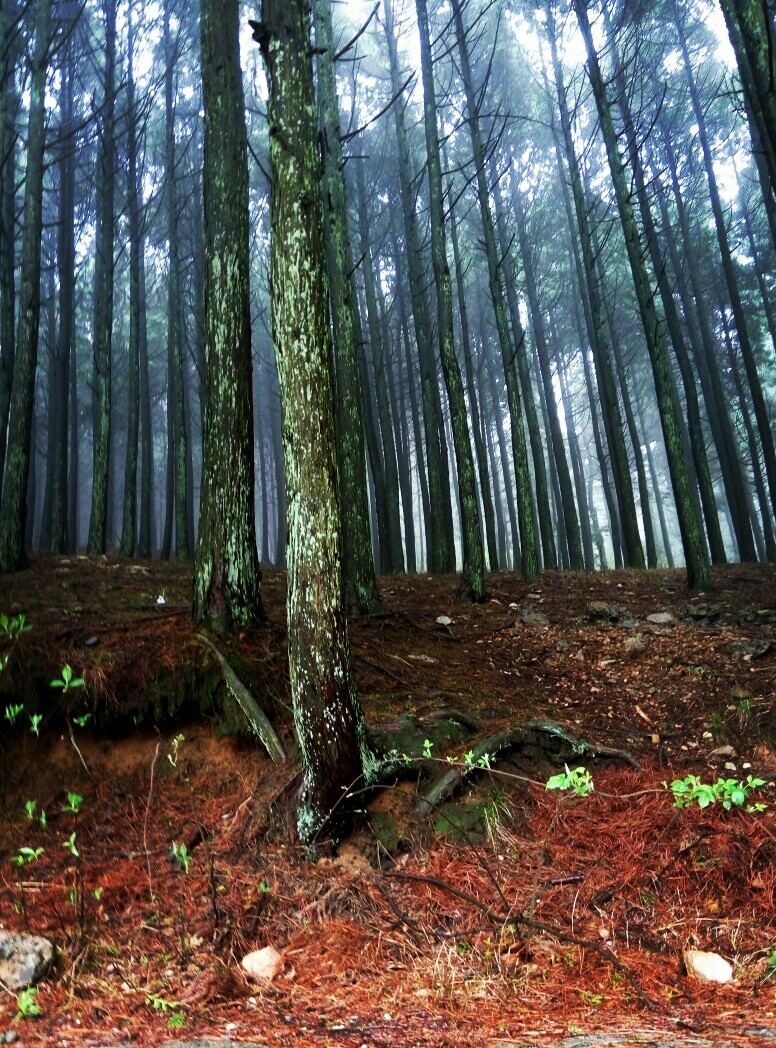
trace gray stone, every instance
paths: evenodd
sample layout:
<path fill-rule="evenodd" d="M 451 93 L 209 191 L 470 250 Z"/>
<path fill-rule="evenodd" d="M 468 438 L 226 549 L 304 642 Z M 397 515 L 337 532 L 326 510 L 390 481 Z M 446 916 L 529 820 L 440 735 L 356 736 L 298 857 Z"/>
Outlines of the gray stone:
<path fill-rule="evenodd" d="M 615 604 L 602 601 L 592 601 L 588 604 L 587 611 L 588 617 L 591 622 L 602 621 L 617 622 L 621 615 L 621 609 Z"/>
<path fill-rule="evenodd" d="M 771 642 L 764 640 L 753 639 L 746 641 L 736 641 L 729 644 L 725 650 L 729 654 L 746 661 L 761 657 L 771 651 L 772 647 Z"/>
<path fill-rule="evenodd" d="M 53 961 L 54 951 L 52 943 L 43 937 L 5 931 L 0 931 L 0 982 L 13 992 L 19 991 L 36 983 L 46 975 Z"/>
<path fill-rule="evenodd" d="M 657 613 L 652 613 L 646 617 L 648 622 L 654 625 L 663 626 L 671 626 L 675 625 L 677 620 L 673 614 L 669 612 L 659 612 Z"/>
<path fill-rule="evenodd" d="M 524 604 L 520 611 L 520 619 L 524 625 L 543 627 L 549 624 L 549 620 L 546 614 L 535 609 L 533 605 L 529 604 Z"/>

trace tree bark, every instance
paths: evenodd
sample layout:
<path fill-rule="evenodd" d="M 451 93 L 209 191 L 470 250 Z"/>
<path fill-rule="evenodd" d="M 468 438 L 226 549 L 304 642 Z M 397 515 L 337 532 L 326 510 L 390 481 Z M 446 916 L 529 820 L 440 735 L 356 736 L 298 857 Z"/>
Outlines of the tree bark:
<path fill-rule="evenodd" d="M 272 246 L 270 260 L 271 314 L 283 408 L 283 440 L 287 468 L 289 533 L 288 560 L 288 653 L 294 717 L 303 760 L 303 787 L 297 822 L 300 840 L 311 847 L 326 836 L 338 839 L 346 828 L 353 804 L 349 788 L 376 775 L 376 763 L 367 744 L 363 714 L 356 696 L 342 591 L 340 528 L 331 371 L 331 346 L 324 261 L 320 158 L 315 123 L 309 33 L 310 6 L 308 0 L 262 0 L 262 22 L 255 27 L 267 68 L 270 91 L 268 110 L 273 187 L 271 203 Z"/>
<path fill-rule="evenodd" d="M 261 575 L 255 533 L 252 370 L 250 316 L 247 140 L 239 49 L 238 0 L 202 0 L 200 33 L 204 118 L 205 285 L 204 289 L 205 417 L 199 532 L 195 551 L 193 612 L 195 619 L 220 631 L 264 619 L 260 588 Z"/>
<path fill-rule="evenodd" d="M 31 446 L 40 313 L 40 297 L 43 181 L 45 142 L 45 93 L 47 65 L 51 40 L 51 0 L 39 0 L 35 21 L 35 40 L 32 62 L 27 140 L 27 156 L 24 197 L 24 218 L 19 295 L 19 317 L 17 329 L 5 481 L 0 516 L 0 571 L 8 573 L 25 565 L 25 541 L 27 518 L 27 498 L 32 450 Z"/>

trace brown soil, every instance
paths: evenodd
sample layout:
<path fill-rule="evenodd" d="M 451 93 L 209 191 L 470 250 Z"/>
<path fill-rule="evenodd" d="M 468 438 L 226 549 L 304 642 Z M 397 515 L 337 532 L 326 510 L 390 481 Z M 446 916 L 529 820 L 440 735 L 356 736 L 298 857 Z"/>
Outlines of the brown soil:
<path fill-rule="evenodd" d="M 362 1045 L 554 1044 L 574 1032 L 615 1028 L 685 1031 L 730 1043 L 758 1043 L 752 1028 L 776 1028 L 776 973 L 768 962 L 776 942 L 776 567 L 717 568 L 713 593 L 688 594 L 681 573 L 544 574 L 532 587 L 510 573 L 490 578 L 490 601 L 479 608 L 458 604 L 454 577 L 382 579 L 389 616 L 352 622 L 351 638 L 359 687 L 369 722 L 404 753 L 428 736 L 441 763 L 419 761 L 378 795 L 364 798 L 364 819 L 336 856 L 311 864 L 294 841 L 297 766 L 276 767 L 246 738 L 219 734 L 230 720 L 213 655 L 193 638 L 187 568 L 111 558 L 46 560 L 1 581 L 0 613 L 24 612 L 33 629 L 21 637 L 0 680 L 0 707 L 23 701 L 26 709 L 16 728 L 0 727 L 4 757 L 0 825 L 0 924 L 50 936 L 62 951 L 55 971 L 39 988 L 40 1019 L 17 1018 L 15 996 L 0 992 L 0 1031 L 13 1028 L 25 1043 L 156 1044 L 179 1035 L 229 1035 L 269 1044 Z M 284 576 L 268 569 L 263 587 L 270 624 L 217 643 L 293 752 L 284 640 Z M 629 751 L 643 766 L 638 771 L 616 757 L 581 756 L 537 736 L 464 784 L 451 805 L 421 818 L 416 801 L 447 764 L 483 739 L 531 718 L 552 720 L 592 743 Z M 693 772 L 707 782 L 756 775 L 768 781 L 755 797 L 771 804 L 766 811 L 675 809 L 663 783 Z M 737 965 L 733 984 L 704 988 L 680 967 L 684 947 L 717 951 Z M 269 944 L 282 952 L 283 971 L 265 987 L 249 983 L 238 968 L 243 954 Z M 596 792 L 586 799 L 544 790 L 545 778 L 571 761 L 592 771 Z M 47 687 L 66 662 L 87 685 L 62 697 Z M 24 845 L 45 851 L 19 871 L 9 860 Z M 188 845 L 188 874 L 171 857 L 172 842 Z M 44 717 L 39 739 L 19 724 L 34 711 Z M 69 790 L 84 797 L 79 815 L 61 812 Z M 23 811 L 28 798 L 48 813 L 45 828 Z M 651 625 L 646 615 L 673 611 L 676 625 Z M 79 858 L 62 846 L 75 830 Z M 610 622 L 591 602 L 614 604 Z M 86 711 L 93 717 L 83 729 L 71 720 Z M 174 736 L 184 735 L 173 767 Z"/>

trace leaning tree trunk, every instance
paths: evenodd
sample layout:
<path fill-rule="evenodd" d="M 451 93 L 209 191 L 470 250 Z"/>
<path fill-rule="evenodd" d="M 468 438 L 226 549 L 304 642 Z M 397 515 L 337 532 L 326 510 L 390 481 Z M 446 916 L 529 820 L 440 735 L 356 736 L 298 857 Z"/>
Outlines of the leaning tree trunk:
<path fill-rule="evenodd" d="M 10 410 L 10 423 L 3 502 L 0 511 L 0 572 L 12 571 L 24 566 L 28 483 L 30 471 L 32 425 L 34 410 L 34 391 L 39 331 L 43 185 L 45 139 L 45 95 L 46 73 L 51 31 L 51 0 L 40 0 L 35 23 L 35 38 L 30 89 L 24 205 L 24 218 L 19 295 L 19 316 L 16 340 L 16 352 Z"/>
<path fill-rule="evenodd" d="M 220 631 L 264 619 L 260 588 L 261 577 L 255 531 L 252 374 L 249 271 L 249 219 L 247 141 L 239 50 L 238 0 L 204 0 L 201 6 L 201 54 L 204 118 L 205 284 L 204 288 L 205 416 L 199 529 L 194 566 L 194 618 Z"/>
<path fill-rule="evenodd" d="M 688 584 L 692 589 L 709 589 L 711 581 L 707 552 L 693 502 L 688 470 L 681 444 L 680 422 L 674 396 L 674 385 L 667 354 L 667 348 L 663 321 L 658 315 L 644 259 L 644 249 L 636 222 L 628 182 L 619 152 L 604 81 L 593 39 L 585 0 L 573 0 L 578 22 L 586 46 L 588 71 L 608 159 L 617 204 L 652 370 L 685 558 Z"/>
<path fill-rule="evenodd" d="M 325 836 L 339 838 L 354 804 L 347 789 L 373 775 L 376 767 L 366 741 L 364 717 L 355 692 L 342 590 L 340 519 L 330 363 L 331 343 L 325 270 L 320 158 L 315 121 L 309 35 L 310 0 L 262 0 L 262 22 L 254 25 L 267 68 L 270 91 L 268 112 L 273 183 L 271 206 L 272 242 L 270 260 L 271 314 L 283 409 L 283 438 L 287 475 L 289 531 L 288 560 L 288 653 L 294 717 L 303 760 L 303 786 L 297 826 L 302 842 L 311 846 Z"/>
<path fill-rule="evenodd" d="M 480 603 L 485 597 L 485 574 L 484 553 L 478 506 L 474 465 L 463 384 L 454 344 L 452 293 L 452 284 L 447 255 L 444 221 L 444 200 L 437 121 L 436 95 L 426 0 L 415 0 L 420 34 L 421 63 L 424 94 L 424 114 L 431 220 L 432 256 L 437 298 L 437 330 L 443 374 L 448 395 L 458 480 L 463 557 L 462 597 Z"/>

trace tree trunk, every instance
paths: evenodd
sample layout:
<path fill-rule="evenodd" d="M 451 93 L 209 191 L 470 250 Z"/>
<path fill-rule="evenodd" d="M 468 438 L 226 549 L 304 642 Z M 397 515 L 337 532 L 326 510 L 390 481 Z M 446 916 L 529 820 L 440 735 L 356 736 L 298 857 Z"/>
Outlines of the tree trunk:
<path fill-rule="evenodd" d="M 450 418 L 457 471 L 462 543 L 462 597 L 476 603 L 485 599 L 485 574 L 484 553 L 478 507 L 474 465 L 463 384 L 454 344 L 452 293 L 452 282 L 447 256 L 444 222 L 444 198 L 437 123 L 436 96 L 426 0 L 415 0 L 420 34 L 421 64 L 424 93 L 424 113 L 431 221 L 432 257 L 437 296 L 437 329 L 442 367 L 450 408 Z"/>
<path fill-rule="evenodd" d="M 521 405 L 521 400 L 514 361 L 514 348 L 510 336 L 494 226 L 485 171 L 485 152 L 476 100 L 466 35 L 459 0 L 451 0 L 456 29 L 461 73 L 467 104 L 467 116 L 476 175 L 476 184 L 488 267 L 489 283 L 507 389 L 519 514 L 522 572 L 525 580 L 533 580 L 539 572 L 539 552 L 534 524 L 532 491 Z"/>
<path fill-rule="evenodd" d="M 93 472 L 91 510 L 87 551 L 91 554 L 101 554 L 106 550 L 110 470 L 112 387 L 112 364 L 115 214 L 114 210 L 116 158 L 114 116 L 115 108 L 116 18 L 117 0 L 102 0 L 105 23 L 105 64 L 103 74 L 103 99 L 100 122 L 100 142 L 97 161 L 96 180 L 97 225 L 94 276 L 94 312 L 92 394 L 93 402 Z"/>
<path fill-rule="evenodd" d="M 611 175 L 652 370 L 684 552 L 688 584 L 691 589 L 708 589 L 711 583 L 708 556 L 693 502 L 690 481 L 682 447 L 678 413 L 675 407 L 673 378 L 669 366 L 663 320 L 658 316 L 644 260 L 644 252 L 632 205 L 628 183 L 620 156 L 603 78 L 593 40 L 585 0 L 574 0 L 574 6 L 587 53 L 587 67 L 608 159 Z"/>
<path fill-rule="evenodd" d="M 746 321 L 746 317 L 738 286 L 734 262 L 728 239 L 712 154 L 708 139 L 705 117 L 692 68 L 684 30 L 672 0 L 673 11 L 693 105 L 693 111 L 698 128 L 698 136 L 702 149 L 711 205 L 733 317 L 749 387 L 763 455 L 771 507 L 776 507 L 776 452 L 772 430 Z"/>
<path fill-rule="evenodd" d="M 645 568 L 644 552 L 639 531 L 631 476 L 609 346 L 606 339 L 604 305 L 596 274 L 595 257 L 583 183 L 574 143 L 566 90 L 558 51 L 555 20 L 550 0 L 545 0 L 546 21 L 551 52 L 556 96 L 561 119 L 563 160 L 560 140 L 555 142 L 561 185 L 580 292 L 584 306 L 584 316 L 595 368 L 601 416 L 604 428 L 617 504 L 617 512 L 612 512 L 609 484 L 605 485 L 610 519 L 615 565 L 624 558 L 628 567 Z M 567 186 L 562 172 L 564 165 L 568 171 L 573 201 L 573 214 Z M 598 455 L 604 480 L 605 463 L 602 446 Z M 582 253 L 580 260 L 577 244 L 577 234 Z"/>
<path fill-rule="evenodd" d="M 120 549 L 125 556 L 132 556 L 135 551 L 137 532 L 137 476 L 140 404 L 140 328 L 142 323 L 140 297 L 140 270 L 144 263 L 144 257 L 137 164 L 138 153 L 137 130 L 138 116 L 136 108 L 133 60 L 134 56 L 134 33 L 132 2 L 128 8 L 127 82 L 127 147 L 128 157 L 127 180 L 127 197 L 129 244 L 129 317 L 127 438 L 125 466 L 122 526 Z"/>
<path fill-rule="evenodd" d="M 261 575 L 255 533 L 252 366 L 250 320 L 248 174 L 244 100 L 239 51 L 238 0 L 202 0 L 200 36 L 204 116 L 205 297 L 204 306 L 205 370 L 205 419 L 199 529 L 194 566 L 194 618 L 220 631 L 264 619 L 260 588 Z"/>
<path fill-rule="evenodd" d="M 45 143 L 45 92 L 47 64 L 51 37 L 51 0 L 39 0 L 35 21 L 35 40 L 31 72 L 24 202 L 24 224 L 22 245 L 19 314 L 10 413 L 5 482 L 0 510 L 0 572 L 15 571 L 24 565 L 27 515 L 27 494 L 32 450 L 31 446 L 40 313 L 40 297 L 43 183 Z"/>
<path fill-rule="evenodd" d="M 320 190 L 320 160 L 314 115 L 312 70 L 308 27 L 310 11 L 308 0 L 262 0 L 262 22 L 256 27 L 268 73 L 270 92 L 268 110 L 273 186 L 271 205 L 272 246 L 270 259 L 271 313 L 283 408 L 283 437 L 288 483 L 289 535 L 288 560 L 288 652 L 294 717 L 303 760 L 303 787 L 297 822 L 301 842 L 312 846 L 326 835 L 338 839 L 346 828 L 353 803 L 348 788 L 372 778 L 377 768 L 366 741 L 364 717 L 356 696 L 342 592 L 340 528 L 331 373 L 331 346 L 323 250 L 323 211 Z"/>
<path fill-rule="evenodd" d="M 387 43 L 392 90 L 397 99 L 393 106 L 394 123 L 397 141 L 397 160 L 404 227 L 405 253 L 408 268 L 411 306 L 420 367 L 422 400 L 429 496 L 429 533 L 428 570 L 437 573 L 448 569 L 450 558 L 449 542 L 445 522 L 448 512 L 443 504 L 450 499 L 450 488 L 445 483 L 441 444 L 442 421 L 438 409 L 438 392 L 436 368 L 430 335 L 424 289 L 426 283 L 421 266 L 420 240 L 415 211 L 409 147 L 405 122 L 405 103 L 399 95 L 401 87 L 397 43 L 395 38 L 392 0 L 385 0 L 385 35 Z"/>
<path fill-rule="evenodd" d="M 364 615 L 382 608 L 377 586 L 372 553 L 367 490 L 363 414 L 358 356 L 359 348 L 354 312 L 357 308 L 352 281 L 347 225 L 346 194 L 334 58 L 331 0 L 314 0 L 313 6 L 317 60 L 317 94 L 323 132 L 325 227 L 331 308 L 333 322 L 336 405 L 336 425 L 340 502 L 343 520 L 343 577 L 346 609 Z"/>

